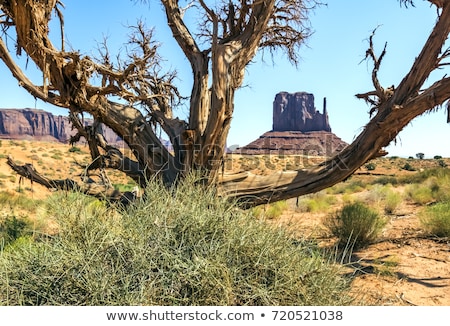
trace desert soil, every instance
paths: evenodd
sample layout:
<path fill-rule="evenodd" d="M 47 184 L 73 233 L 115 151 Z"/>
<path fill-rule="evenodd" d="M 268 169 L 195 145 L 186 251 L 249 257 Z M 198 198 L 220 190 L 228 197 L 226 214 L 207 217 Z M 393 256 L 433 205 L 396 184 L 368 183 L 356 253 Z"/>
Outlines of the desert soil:
<path fill-rule="evenodd" d="M 352 284 L 352 292 L 357 301 L 367 305 L 416 305 L 421 306 L 450 305 L 450 240 L 426 237 L 417 216 L 422 207 L 403 202 L 393 215 L 388 216 L 389 221 L 379 241 L 362 250 L 352 252 L 351 259 L 347 258 L 342 261 L 344 273 L 354 276 Z M 0 191 L 7 191 L 13 196 L 17 195 L 18 187 L 32 198 L 44 198 L 51 194 L 49 190 L 27 181 L 19 185 L 19 177 L 6 165 L 6 158 L 9 154 L 17 161 L 34 164 L 37 170 L 46 174 L 53 178 L 64 178 L 68 176 L 79 182 L 80 167 L 74 161 L 87 162 L 89 158 L 87 148 L 80 146 L 82 152 L 70 153 L 68 145 L 54 143 L 2 140 L 0 148 Z M 303 237 L 313 238 L 324 248 L 333 248 L 334 239 L 328 235 L 323 226 L 323 220 L 329 213 L 307 213 L 299 211 L 296 206 L 296 199 L 287 200 L 288 206 L 281 216 L 269 222 L 289 228 Z M 242 157 L 234 154 L 233 161 L 226 164 L 227 171 L 242 168 L 263 174 L 269 174 L 272 170 L 306 166 L 318 162 L 321 158 L 270 158 L 270 164 L 260 164 L 257 157 Z M 376 175 L 398 175 L 406 173 L 416 173 L 390 167 L 388 160 L 377 164 Z M 418 169 L 432 168 L 435 160 L 414 160 L 415 164 L 421 164 Z M 360 178 L 367 181 L 375 175 L 367 175 L 367 170 L 361 169 L 352 178 Z M 118 183 L 126 182 L 120 174 L 113 173 L 110 177 Z M 6 210 L 12 208 L 0 207 L 0 214 Z M 335 209 L 339 208 L 338 200 Z"/>

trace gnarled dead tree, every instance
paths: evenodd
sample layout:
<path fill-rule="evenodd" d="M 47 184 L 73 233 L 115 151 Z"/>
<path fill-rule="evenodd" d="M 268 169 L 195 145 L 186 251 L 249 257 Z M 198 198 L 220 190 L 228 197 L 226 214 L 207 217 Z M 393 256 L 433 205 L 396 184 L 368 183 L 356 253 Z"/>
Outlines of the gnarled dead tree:
<path fill-rule="evenodd" d="M 384 88 L 378 81 L 377 74 L 384 52 L 378 58 L 375 53 L 371 36 L 366 58 L 372 60 L 374 65 L 372 77 L 375 90 L 357 96 L 371 104 L 374 115 L 354 142 L 336 156 L 313 168 L 305 170 L 278 172 L 268 176 L 260 176 L 245 172 L 229 175 L 219 173 L 224 157 L 225 145 L 232 117 L 235 91 L 242 86 L 245 69 L 259 49 L 284 49 L 292 63 L 297 63 L 298 48 L 309 33 L 306 17 L 309 9 L 318 3 L 312 0 L 222 0 L 212 6 L 205 0 L 195 0 L 182 9 L 177 0 L 161 0 L 172 34 L 191 65 L 193 76 L 189 118 L 185 121 L 175 118 L 172 110 L 182 98 L 173 84 L 174 72 L 163 72 L 157 46 L 152 39 L 152 32 L 146 30 L 142 24 L 137 25 L 130 41 L 133 47 L 126 56 L 113 62 L 106 47 L 98 60 L 56 47 L 48 37 L 48 25 L 52 12 L 56 10 L 62 23 L 62 14 L 59 0 L 0 0 L 0 20 L 4 33 L 15 34 L 17 55 L 24 51 L 43 73 L 43 85 L 34 85 L 15 62 L 2 37 L 0 41 L 0 57 L 23 87 L 34 96 L 49 103 L 69 109 L 72 122 L 78 130 L 78 136 L 87 138 L 93 161 L 91 169 L 119 169 L 134 179 L 142 186 L 156 174 L 167 185 L 172 185 L 192 170 L 201 171 L 207 184 L 216 184 L 221 195 L 237 199 L 247 207 L 319 191 L 347 178 L 368 160 L 384 154 L 383 150 L 412 119 L 441 105 L 450 98 L 450 78 L 444 77 L 425 89 L 421 89 L 430 73 L 440 66 L 450 52 L 441 50 L 450 31 L 450 1 L 429 1 L 438 7 L 438 18 L 435 26 L 410 71 L 396 87 Z M 89 131 L 78 121 L 83 112 L 89 114 L 99 123 L 105 124 L 122 137 L 133 153 L 133 157 L 126 157 L 119 149 L 109 146 L 93 127 Z M 17 173 L 50 187 L 78 187 L 90 194 L 89 188 L 79 186 L 72 180 L 55 181 L 44 178 L 28 166 L 20 167 L 10 158 L 9 163 Z M 203 12 L 205 23 L 198 27 L 195 35 L 183 19 L 184 10 L 195 10 Z M 169 137 L 173 147 L 170 153 L 157 136 L 155 126 L 160 126 Z M 400 1 L 407 5 L 413 5 L 412 0 Z M 114 102 L 115 97 L 127 102 Z"/>

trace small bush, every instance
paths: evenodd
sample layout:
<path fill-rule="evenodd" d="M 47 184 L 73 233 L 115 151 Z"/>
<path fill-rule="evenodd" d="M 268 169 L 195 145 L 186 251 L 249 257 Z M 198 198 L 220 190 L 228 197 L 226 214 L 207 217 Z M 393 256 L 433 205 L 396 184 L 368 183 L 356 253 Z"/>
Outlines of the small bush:
<path fill-rule="evenodd" d="M 73 146 L 69 148 L 69 152 L 74 153 L 80 153 L 81 151 L 81 149 L 79 147 Z"/>
<path fill-rule="evenodd" d="M 372 171 L 376 169 L 376 164 L 372 162 L 365 164 L 365 167 L 368 171 Z"/>
<path fill-rule="evenodd" d="M 426 231 L 430 234 L 434 236 L 443 237 L 450 237 L 450 203 L 449 201 L 443 202 L 427 207 L 421 212 L 420 216 L 420 220 Z"/>
<path fill-rule="evenodd" d="M 407 163 L 404 164 L 401 169 L 409 171 L 416 171 L 416 170 L 411 164 L 407 162 Z"/>
<path fill-rule="evenodd" d="M 425 186 L 414 185 L 410 185 L 406 190 L 406 193 L 409 199 L 410 199 L 415 203 L 421 205 L 423 205 L 434 201 L 434 199 L 432 191 L 429 187 Z"/>
<path fill-rule="evenodd" d="M 444 168 L 448 167 L 447 166 L 446 162 L 442 159 L 441 159 L 437 161 L 439 162 L 438 163 L 440 167 Z"/>
<path fill-rule="evenodd" d="M 372 182 L 372 184 L 377 184 L 386 185 L 390 184 L 393 185 L 397 185 L 399 182 L 397 178 L 393 176 L 383 176 L 379 177 Z"/>
<path fill-rule="evenodd" d="M 434 158 L 435 160 L 439 160 L 443 158 L 442 157 L 441 155 L 435 155 Z"/>
<path fill-rule="evenodd" d="M 386 220 L 379 215 L 379 214 L 360 202 L 356 202 L 351 204 L 346 205 L 339 211 L 335 215 L 331 216 L 325 221 L 325 225 L 327 226 L 334 236 L 338 237 L 339 246 L 349 246 L 355 249 L 362 248 L 374 242 L 377 238 L 386 224 Z"/>
<path fill-rule="evenodd" d="M 384 205 L 384 210 L 386 214 L 393 214 L 401 203 L 402 201 L 402 196 L 398 193 L 394 191 L 391 191 L 386 195 Z"/>
<path fill-rule="evenodd" d="M 326 192 L 329 194 L 352 194 L 356 192 L 360 192 L 363 191 L 366 186 L 363 181 L 359 180 L 351 180 L 343 182 L 337 184 L 332 187 L 327 189 Z"/>

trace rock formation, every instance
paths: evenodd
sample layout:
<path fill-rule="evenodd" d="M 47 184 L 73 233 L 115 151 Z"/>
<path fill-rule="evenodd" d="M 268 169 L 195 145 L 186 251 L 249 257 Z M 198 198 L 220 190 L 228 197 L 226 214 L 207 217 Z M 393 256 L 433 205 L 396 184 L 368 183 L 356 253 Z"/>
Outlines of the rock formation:
<path fill-rule="evenodd" d="M 314 95 L 306 92 L 289 93 L 285 92 L 281 92 L 276 95 L 273 104 L 273 131 L 299 131 L 303 132 L 316 131 L 322 131 L 331 132 L 326 106 L 326 99 L 324 98 L 323 114 L 316 110 L 314 103 Z"/>
<path fill-rule="evenodd" d="M 67 117 L 59 115 L 56 116 L 49 112 L 37 109 L 27 109 L 0 109 L 0 138 L 5 139 L 23 139 L 49 141 L 57 141 L 66 143 L 70 140 L 70 136 L 76 133 L 72 128 L 70 121 Z M 120 138 L 110 129 L 105 127 L 103 131 L 105 138 L 109 143 L 114 144 L 120 142 Z M 85 118 L 85 124 L 92 124 L 92 120 Z"/>
<path fill-rule="evenodd" d="M 324 98 L 322 114 L 316 110 L 314 103 L 314 95 L 306 92 L 298 92 L 294 93 L 280 92 L 275 97 L 273 104 L 273 130 L 265 133 L 257 139 L 246 146 L 236 149 L 233 153 L 246 154 L 280 155 L 332 156 L 348 145 L 334 134 L 331 131 L 326 104 L 326 99 Z"/>
<path fill-rule="evenodd" d="M 325 131 L 313 131 L 309 132 L 291 131 L 269 131 L 260 136 L 259 138 L 245 146 L 237 149 L 233 153 L 246 154 L 269 155 L 294 155 L 317 156 L 324 156 L 328 157 L 342 150 L 347 144 L 333 133 Z"/>

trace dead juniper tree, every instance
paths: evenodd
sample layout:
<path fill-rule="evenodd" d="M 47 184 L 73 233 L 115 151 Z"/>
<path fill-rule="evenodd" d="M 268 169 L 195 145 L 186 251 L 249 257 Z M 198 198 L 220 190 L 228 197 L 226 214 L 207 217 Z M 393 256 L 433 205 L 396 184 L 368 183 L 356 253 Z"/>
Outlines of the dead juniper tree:
<path fill-rule="evenodd" d="M 0 22 L 3 32 L 0 39 L 0 58 L 23 87 L 36 98 L 69 110 L 69 116 L 78 132 L 73 142 L 83 136 L 88 141 L 92 159 L 89 169 L 116 169 L 122 171 L 142 186 L 157 175 L 167 186 L 173 185 L 191 171 L 200 171 L 206 184 L 214 184 L 221 195 L 234 198 L 247 207 L 315 192 L 331 186 L 347 178 L 369 160 L 385 154 L 383 150 L 412 119 L 441 105 L 450 98 L 450 77 L 445 76 L 425 89 L 421 89 L 431 72 L 442 66 L 450 51 L 441 49 L 450 31 L 450 1 L 429 1 L 437 7 L 438 16 L 434 28 L 408 73 L 398 85 L 385 88 L 380 83 L 377 76 L 385 50 L 379 56 L 375 53 L 371 36 L 366 58 L 374 63 L 372 78 L 374 89 L 356 96 L 372 104 L 371 119 L 356 139 L 340 153 L 315 167 L 304 170 L 276 172 L 265 177 L 246 172 L 227 174 L 220 173 L 230 124 L 233 115 L 235 91 L 243 84 L 245 68 L 255 56 L 258 50 L 284 50 L 292 63 L 297 63 L 300 45 L 310 33 L 307 22 L 307 13 L 318 4 L 315 0 L 228 0 L 218 1 L 194 0 L 183 8 L 177 0 L 161 0 L 172 34 L 191 66 L 194 83 L 189 98 L 189 117 L 185 120 L 174 117 L 173 109 L 182 98 L 174 84 L 175 73 L 163 69 L 157 43 L 153 40 L 152 33 L 142 23 L 135 26 L 129 42 L 134 46 L 126 57 L 113 60 L 106 46 L 98 60 L 64 48 L 63 6 L 59 0 L 0 0 Z M 10 157 L 8 163 L 18 173 L 50 188 L 79 189 L 94 196 L 121 197 L 103 184 L 78 183 L 73 180 L 51 180 L 40 174 L 30 165 L 19 166 Z M 107 125 L 124 140 L 133 154 L 129 155 L 107 143 L 95 126 L 87 127 L 81 122 L 83 114 L 90 114 L 98 124 Z M 42 85 L 34 84 L 16 63 L 5 41 L 5 35 L 13 35 L 15 55 L 25 54 L 42 72 Z M 55 11 L 61 23 L 61 45 L 53 44 L 49 37 L 49 21 Z M 190 28 L 184 19 L 185 10 L 197 10 L 204 18 L 205 23 Z M 156 125 L 169 136 L 173 151 L 169 151 L 157 136 Z M 412 0 L 401 0 L 404 5 L 414 5 Z"/>

